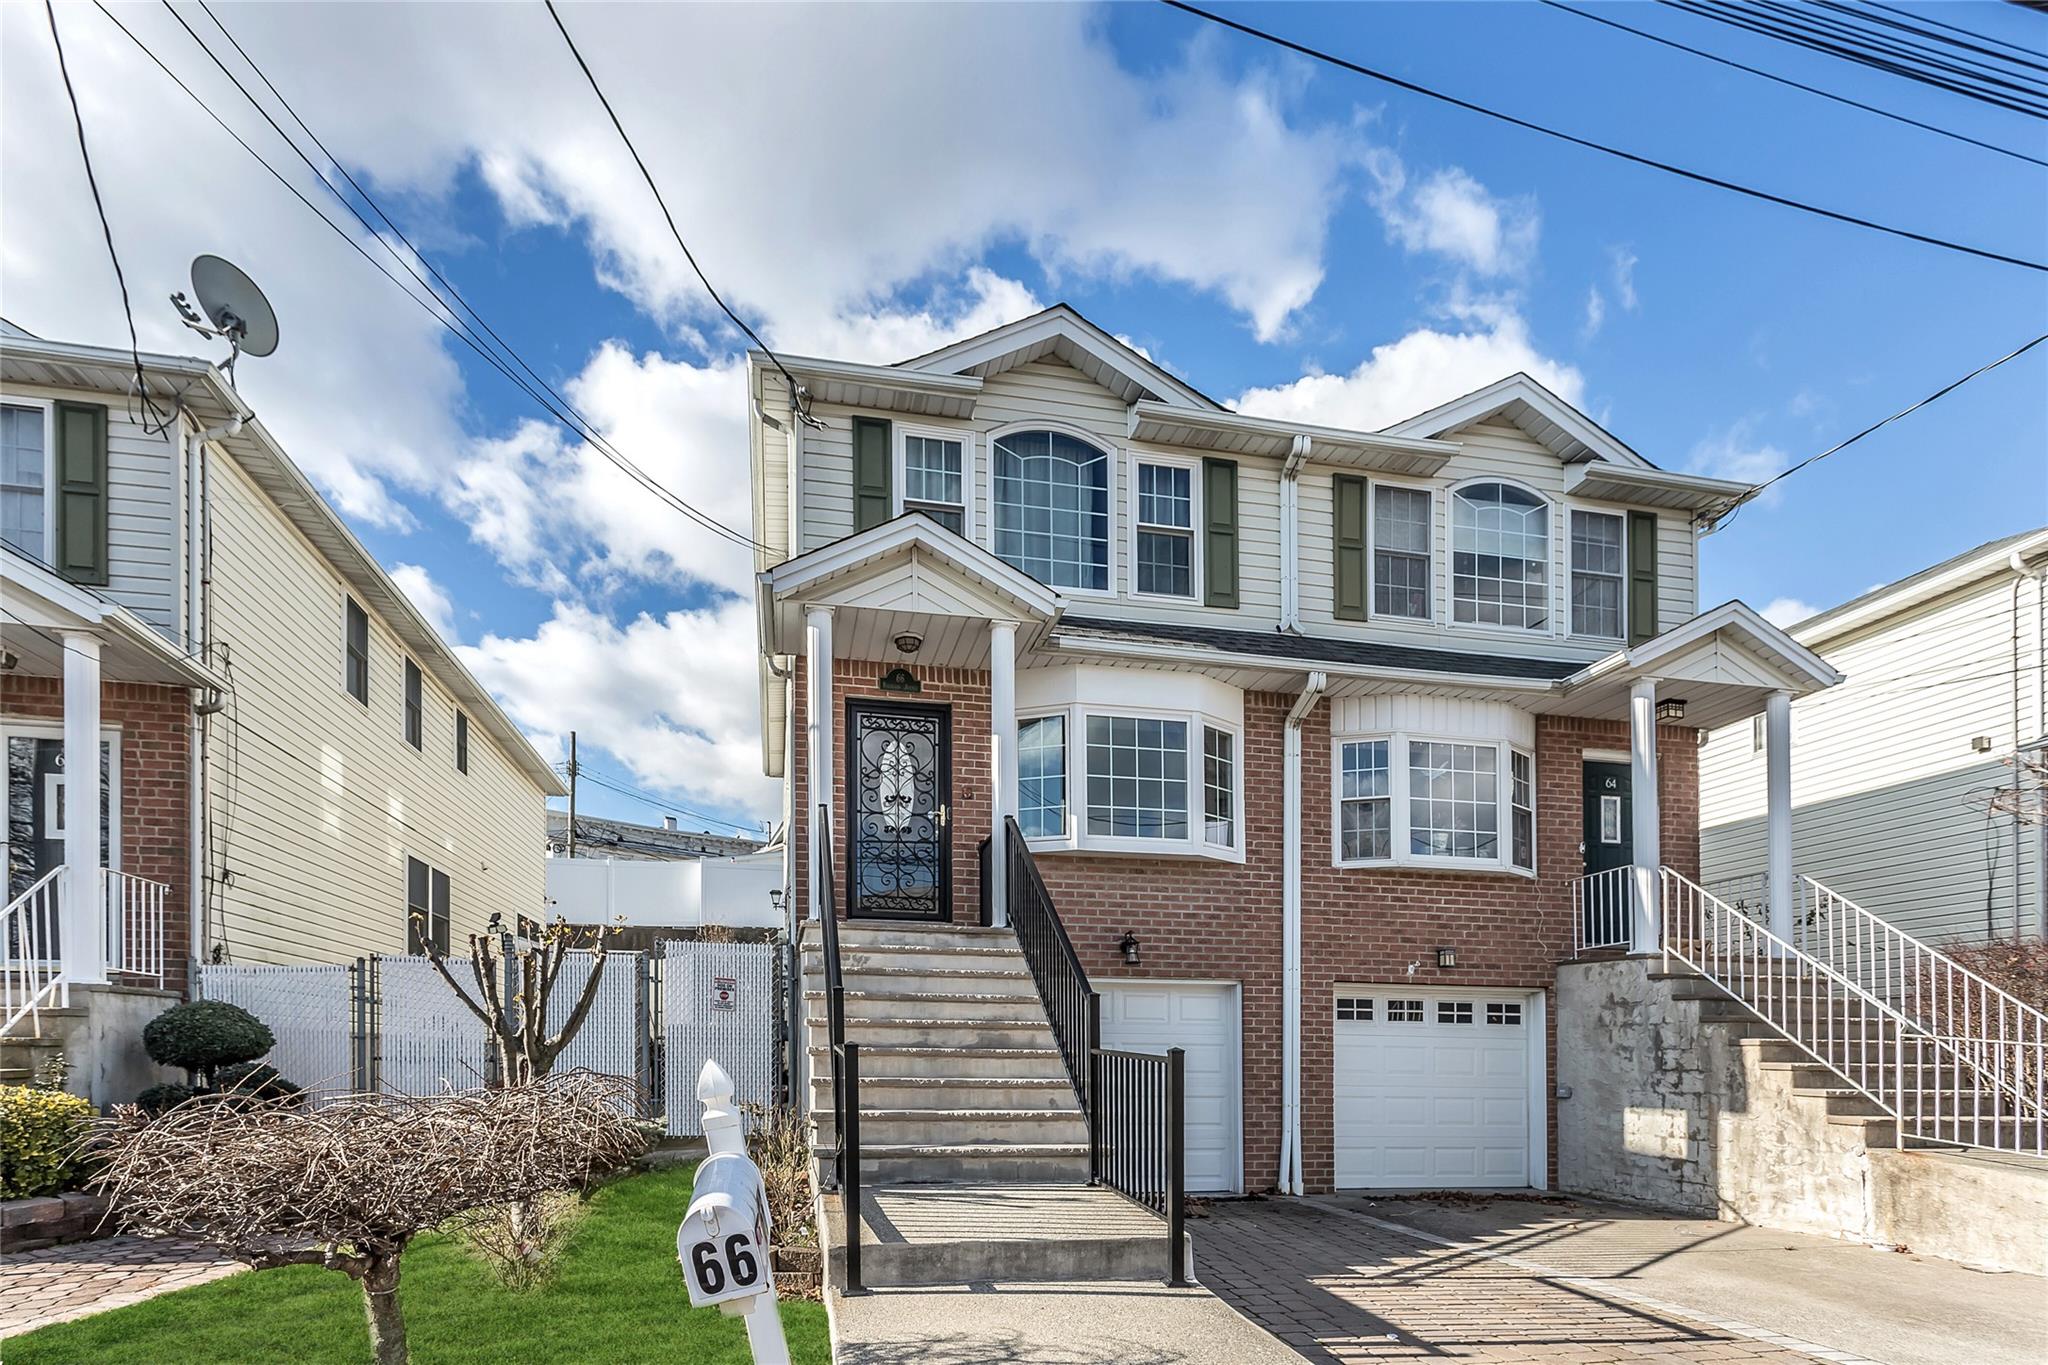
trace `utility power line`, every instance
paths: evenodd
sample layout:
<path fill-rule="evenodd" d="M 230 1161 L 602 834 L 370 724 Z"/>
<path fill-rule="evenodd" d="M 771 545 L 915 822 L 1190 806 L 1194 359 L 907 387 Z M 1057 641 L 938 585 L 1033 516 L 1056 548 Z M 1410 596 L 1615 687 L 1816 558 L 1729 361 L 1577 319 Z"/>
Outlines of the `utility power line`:
<path fill-rule="evenodd" d="M 93 165 L 78 101 L 60 36 L 53 3 L 45 0 L 46 15 L 66 96 L 73 119 L 83 167 L 118 286 L 131 345 L 131 355 L 139 398 L 146 420 L 141 424 L 154 435 L 168 429 L 170 415 L 157 408 L 149 393 L 145 372 L 140 357 L 138 335 L 125 276 Z"/>
<path fill-rule="evenodd" d="M 1504 123 L 1698 183 L 1831 220 L 1980 258 L 2048 273 L 2048 263 L 2018 257 L 1890 225 L 1688 169 L 1567 132 L 1470 101 L 1349 60 L 1308 45 L 1201 8 L 1184 0 L 1159 0 L 1162 4 L 1308 58 Z"/>
<path fill-rule="evenodd" d="M 2038 51 L 1989 35 L 1943 21 L 1926 14 L 1907 11 L 1879 0 L 1864 0 L 1869 8 L 1916 19 L 1922 22 L 1963 35 L 1983 43 L 1987 43 L 2002 47 L 2028 58 L 2048 58 L 2048 53 Z M 2048 62 L 2040 63 L 2043 70 L 2048 70 Z M 2029 65 L 2037 64 L 2030 61 Z"/>
<path fill-rule="evenodd" d="M 1789 78 L 1619 21 L 1560 0 L 1539 0 L 1546 6 L 1627 34 L 1847 106 L 1999 154 L 2048 168 L 2048 160 L 1970 136 Z"/>
<path fill-rule="evenodd" d="M 657 184 L 606 94 L 572 38 L 553 0 L 545 0 L 546 7 L 576 63 L 599 100 L 661 210 L 667 226 L 689 265 L 712 300 L 731 322 L 768 356 L 789 385 L 799 418 L 813 425 L 820 425 L 811 418 L 803 401 L 806 392 L 775 353 L 745 320 L 726 303 L 712 284 L 683 237 Z"/>
<path fill-rule="evenodd" d="M 657 795 L 611 775 L 592 771 L 586 764 L 577 763 L 577 777 L 618 794 L 635 798 L 661 810 L 687 815 L 699 820 L 752 834 L 754 826 L 746 822 L 728 820 Z M 566 768 L 566 764 L 556 764 L 557 769 Z"/>
<path fill-rule="evenodd" d="M 1921 399 L 1883 418 L 1823 451 L 1805 458 L 1751 488 L 1704 519 L 1711 522 L 1731 514 L 1783 479 L 1861 440 L 1882 428 L 1938 400 L 1974 379 L 1995 369 L 2048 341 L 2048 332 L 2026 342 L 2008 353 L 1977 368 Z"/>
<path fill-rule="evenodd" d="M 615 451 L 600 431 L 583 426 L 517 373 L 468 326 L 429 286 L 424 298 L 367 249 L 358 238 L 322 210 L 238 132 L 100 0 L 95 0 L 96 7 L 160 70 L 289 193 L 410 300 L 447 329 L 552 417 L 558 424 L 620 468 L 658 498 L 708 530 L 744 547 L 761 548 L 759 542 L 699 511 Z M 180 24 L 314 173 L 320 184 L 336 197 L 365 230 L 418 280 L 418 272 L 319 170 L 188 25 L 173 11 Z"/>

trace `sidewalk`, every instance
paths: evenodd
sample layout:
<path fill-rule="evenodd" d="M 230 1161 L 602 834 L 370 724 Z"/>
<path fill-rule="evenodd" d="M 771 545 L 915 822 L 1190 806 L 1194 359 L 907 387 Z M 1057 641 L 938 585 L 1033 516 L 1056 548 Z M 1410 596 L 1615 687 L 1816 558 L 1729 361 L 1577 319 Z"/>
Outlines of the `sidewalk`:
<path fill-rule="evenodd" d="M 0 1340 L 39 1327 L 142 1301 L 156 1295 L 217 1279 L 246 1268 L 206 1247 L 170 1239 L 119 1236 L 0 1256 Z"/>
<path fill-rule="evenodd" d="M 945 1287 L 885 1289 L 850 1298 L 832 1296 L 836 1361 L 843 1365 L 1086 1365 L 1096 1361 L 1125 1365 L 1298 1365 L 1299 1357 L 1202 1288 L 1171 1289 L 1157 1283 L 1105 1282 L 1078 1284 L 975 1284 Z"/>

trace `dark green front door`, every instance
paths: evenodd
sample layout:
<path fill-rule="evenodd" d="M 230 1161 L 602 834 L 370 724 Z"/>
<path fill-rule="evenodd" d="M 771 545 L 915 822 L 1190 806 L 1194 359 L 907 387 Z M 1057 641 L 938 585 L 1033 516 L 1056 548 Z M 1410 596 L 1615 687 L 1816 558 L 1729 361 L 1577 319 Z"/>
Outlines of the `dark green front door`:
<path fill-rule="evenodd" d="M 1628 764 L 1589 761 L 1584 764 L 1583 828 L 1584 868 L 1590 874 L 1628 865 L 1633 861 L 1631 770 Z"/>

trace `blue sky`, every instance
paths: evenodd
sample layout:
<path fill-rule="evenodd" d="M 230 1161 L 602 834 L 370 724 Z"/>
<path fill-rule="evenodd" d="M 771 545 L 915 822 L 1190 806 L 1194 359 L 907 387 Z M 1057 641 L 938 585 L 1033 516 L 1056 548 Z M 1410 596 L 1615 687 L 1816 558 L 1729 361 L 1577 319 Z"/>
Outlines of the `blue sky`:
<path fill-rule="evenodd" d="M 1346 424 L 1386 422 L 1526 364 L 1660 466 L 1757 478 L 1826 446 L 2045 329 L 2048 277 L 1866 232 L 1681 182 L 1304 62 L 1158 6 L 884 11 L 566 7 L 567 19 L 650 158 L 712 278 L 779 346 L 880 360 L 1062 298 L 1224 400 Z M 663 800 L 587 791 L 585 808 L 642 819 L 680 808 L 738 821 L 773 811 L 752 742 L 751 647 L 730 594 L 745 573 L 615 485 L 584 453 L 522 425 L 534 410 L 297 207 L 94 14 L 67 10 L 65 33 L 148 345 L 191 350 L 157 305 L 197 249 L 243 260 L 280 302 L 286 346 L 244 369 L 245 393 L 545 749 L 578 728 L 587 767 Z M 326 140 L 503 335 L 686 497 L 743 516 L 746 463 L 731 330 L 714 318 L 538 7 L 223 7 L 222 17 Z M 1261 6 L 1246 19 L 1414 80 L 1725 178 L 2021 256 L 2048 257 L 2048 172 L 1671 52 L 1534 3 Z M 2048 355 L 2038 351 L 1786 483 L 1706 542 L 1702 599 L 1825 606 L 1989 538 L 2048 520 Z M 5 15 L 5 311 L 42 334 L 111 343 L 122 326 L 64 125 L 40 13 Z M 1662 8 L 1635 4 L 1606 11 L 1625 21 L 1985 139 L 2048 155 L 2040 124 Z M 145 7 L 116 10 L 260 147 L 280 149 L 180 32 Z M 1942 5 L 1944 20 L 2048 48 L 2048 21 L 2008 5 Z"/>

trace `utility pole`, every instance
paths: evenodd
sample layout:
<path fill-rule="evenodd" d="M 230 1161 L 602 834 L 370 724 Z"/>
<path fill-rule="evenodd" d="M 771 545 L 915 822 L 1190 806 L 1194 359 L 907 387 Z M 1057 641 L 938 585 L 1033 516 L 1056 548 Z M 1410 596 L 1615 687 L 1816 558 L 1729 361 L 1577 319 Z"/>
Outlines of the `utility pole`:
<path fill-rule="evenodd" d="M 569 756 L 567 768 L 568 786 L 567 856 L 572 859 L 576 856 L 576 797 L 578 772 L 576 731 L 572 730 L 569 739 Z"/>

